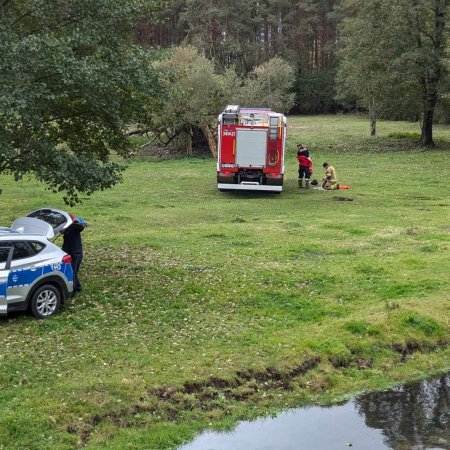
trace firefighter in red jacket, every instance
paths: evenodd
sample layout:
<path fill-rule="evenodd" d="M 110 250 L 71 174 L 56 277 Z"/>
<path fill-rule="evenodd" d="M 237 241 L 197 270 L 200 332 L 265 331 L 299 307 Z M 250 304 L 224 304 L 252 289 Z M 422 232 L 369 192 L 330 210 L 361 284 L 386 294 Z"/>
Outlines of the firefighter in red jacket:
<path fill-rule="evenodd" d="M 299 169 L 298 184 L 299 188 L 303 188 L 303 177 L 305 180 L 305 187 L 309 189 L 310 183 L 310 178 L 313 172 L 312 167 L 312 161 L 309 155 L 309 150 L 300 143 L 297 147 L 297 158 L 299 162 Z"/>

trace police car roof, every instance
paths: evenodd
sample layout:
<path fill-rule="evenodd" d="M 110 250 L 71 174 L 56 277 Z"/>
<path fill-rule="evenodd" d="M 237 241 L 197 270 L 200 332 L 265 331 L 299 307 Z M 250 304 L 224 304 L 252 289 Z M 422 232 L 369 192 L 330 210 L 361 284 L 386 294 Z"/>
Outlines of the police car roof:
<path fill-rule="evenodd" d="M 24 233 L 5 227 L 0 227 L 0 239 L 3 238 L 12 238 L 16 239 L 17 238 L 32 239 L 42 241 L 50 241 L 46 237 L 40 234 L 34 233 L 36 234 L 30 233 Z"/>
<path fill-rule="evenodd" d="M 18 234 L 18 232 L 10 228 L 6 227 L 1 227 L 0 225 L 0 236 L 3 235 Z"/>

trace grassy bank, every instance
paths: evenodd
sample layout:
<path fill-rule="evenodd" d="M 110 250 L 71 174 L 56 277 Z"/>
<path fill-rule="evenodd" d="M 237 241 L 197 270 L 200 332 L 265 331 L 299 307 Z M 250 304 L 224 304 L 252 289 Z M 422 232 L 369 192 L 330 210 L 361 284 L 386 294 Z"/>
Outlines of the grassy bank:
<path fill-rule="evenodd" d="M 22 314 L 0 321 L 0 449 L 126 448 L 167 449 L 175 447 L 206 427 L 228 427 L 238 419 L 266 414 L 291 406 L 326 402 L 369 389 L 378 389 L 450 368 L 449 274 L 450 203 L 448 193 L 450 128 L 438 127 L 435 135 L 442 141 L 434 151 L 420 149 L 406 133 L 418 133 L 418 124 L 387 122 L 379 123 L 380 139 L 367 139 L 368 124 L 362 117 L 322 117 L 292 118 L 289 122 L 289 148 L 299 141 L 310 146 L 317 179 L 322 175 L 321 164 L 324 159 L 334 164 L 341 182 L 353 186 L 349 191 L 323 192 L 296 188 L 296 159 L 291 152 L 287 157 L 287 180 L 282 195 L 218 193 L 215 184 L 215 163 L 211 158 L 132 163 L 121 186 L 88 198 L 75 211 L 94 225 L 85 232 L 86 259 L 80 272 L 85 291 L 52 320 L 38 321 Z M 7 226 L 16 216 L 43 205 L 65 208 L 62 201 L 31 179 L 16 183 L 2 176 L 0 223 Z"/>

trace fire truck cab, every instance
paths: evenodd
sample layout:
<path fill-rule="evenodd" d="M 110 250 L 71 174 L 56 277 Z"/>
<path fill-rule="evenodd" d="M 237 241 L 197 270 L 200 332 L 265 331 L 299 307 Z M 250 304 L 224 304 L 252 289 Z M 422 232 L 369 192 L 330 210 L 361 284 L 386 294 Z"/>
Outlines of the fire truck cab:
<path fill-rule="evenodd" d="M 218 116 L 218 150 L 217 175 L 218 189 L 222 191 L 229 190 L 250 190 L 282 192 L 284 173 L 284 162 L 286 131 L 286 118 L 283 114 L 274 112 L 269 108 L 243 108 L 237 105 L 230 105 Z"/>

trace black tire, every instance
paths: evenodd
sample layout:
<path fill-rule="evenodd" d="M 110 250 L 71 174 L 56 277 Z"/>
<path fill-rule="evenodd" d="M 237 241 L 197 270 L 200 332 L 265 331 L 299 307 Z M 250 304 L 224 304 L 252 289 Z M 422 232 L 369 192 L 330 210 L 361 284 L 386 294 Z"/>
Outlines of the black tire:
<path fill-rule="evenodd" d="M 61 293 L 55 286 L 48 284 L 38 287 L 31 298 L 29 306 L 30 310 L 35 317 L 39 319 L 45 319 L 54 315 L 59 311 L 61 304 Z"/>

